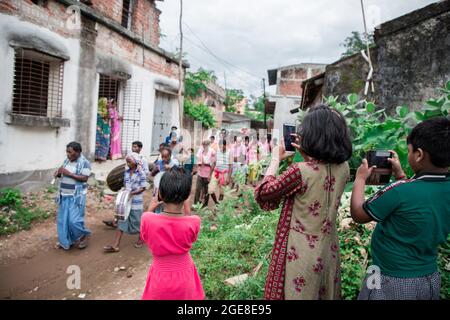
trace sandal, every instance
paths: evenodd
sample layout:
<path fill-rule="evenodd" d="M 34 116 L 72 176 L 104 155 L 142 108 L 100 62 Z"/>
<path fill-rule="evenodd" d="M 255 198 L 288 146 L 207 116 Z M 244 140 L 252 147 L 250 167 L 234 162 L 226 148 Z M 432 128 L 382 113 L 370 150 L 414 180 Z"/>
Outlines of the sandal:
<path fill-rule="evenodd" d="M 115 248 L 112 246 L 105 246 L 104 248 L 104 252 L 107 253 L 114 253 L 119 252 L 119 248 Z"/>
<path fill-rule="evenodd" d="M 134 246 L 136 248 L 142 248 L 144 243 L 140 241 L 139 241 L 135 243 Z"/>
<path fill-rule="evenodd" d="M 109 220 L 103 220 L 102 222 L 107 226 L 112 228 L 116 228 L 117 226 L 118 225 L 114 223 L 116 222 Z"/>
<path fill-rule="evenodd" d="M 80 238 L 78 245 L 78 249 L 85 249 L 87 246 L 88 237 L 86 236 L 82 236 L 84 237 Z"/>

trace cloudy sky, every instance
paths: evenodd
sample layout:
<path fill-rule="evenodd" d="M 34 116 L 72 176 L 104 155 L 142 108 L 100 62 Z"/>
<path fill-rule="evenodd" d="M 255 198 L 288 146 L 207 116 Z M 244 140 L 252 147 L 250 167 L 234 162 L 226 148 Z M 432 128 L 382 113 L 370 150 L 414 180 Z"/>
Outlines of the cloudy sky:
<path fill-rule="evenodd" d="M 241 88 L 248 94 L 260 95 L 262 91 L 262 78 L 267 78 L 267 69 L 304 62 L 329 63 L 338 60 L 344 49 L 340 45 L 352 31 L 364 31 L 360 0 L 184 0 L 183 20 L 184 50 L 191 65 L 190 71 L 194 71 L 199 67 L 214 70 L 221 85 L 225 85 L 225 78 L 227 88 Z M 373 30 L 374 26 L 435 2 L 437 0 L 364 0 L 368 27 Z M 174 53 L 179 46 L 179 0 L 165 0 L 158 3 L 158 8 L 162 11 L 160 24 L 162 32 L 161 47 Z M 269 92 L 273 92 L 273 88 L 267 88 Z"/>

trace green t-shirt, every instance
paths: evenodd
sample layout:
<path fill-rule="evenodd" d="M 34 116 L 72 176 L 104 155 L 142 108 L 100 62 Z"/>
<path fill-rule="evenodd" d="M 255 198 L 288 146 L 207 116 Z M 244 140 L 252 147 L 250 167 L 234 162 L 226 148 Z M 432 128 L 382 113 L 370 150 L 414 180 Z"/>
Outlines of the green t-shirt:
<path fill-rule="evenodd" d="M 364 203 L 364 209 L 378 223 L 372 236 L 371 249 L 373 264 L 380 267 L 381 273 L 390 276 L 402 278 L 413 278 L 425 276 L 437 271 L 437 257 L 439 244 L 445 242 L 450 231 L 450 174 L 419 174 L 408 180 L 403 180 L 395 182 L 385 187 Z"/>

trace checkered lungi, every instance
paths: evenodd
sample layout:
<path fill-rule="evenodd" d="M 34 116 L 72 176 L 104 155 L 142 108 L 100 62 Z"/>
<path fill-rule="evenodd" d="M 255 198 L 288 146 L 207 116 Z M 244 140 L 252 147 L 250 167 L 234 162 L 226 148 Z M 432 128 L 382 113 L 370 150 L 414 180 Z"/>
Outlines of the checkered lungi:
<path fill-rule="evenodd" d="M 440 294 L 441 278 L 439 272 L 435 272 L 427 276 L 415 278 L 400 278 L 383 275 L 380 276 L 381 284 L 380 289 L 371 289 L 367 288 L 367 280 L 370 275 L 369 275 L 364 279 L 362 288 L 358 296 L 358 300 L 439 300 Z"/>

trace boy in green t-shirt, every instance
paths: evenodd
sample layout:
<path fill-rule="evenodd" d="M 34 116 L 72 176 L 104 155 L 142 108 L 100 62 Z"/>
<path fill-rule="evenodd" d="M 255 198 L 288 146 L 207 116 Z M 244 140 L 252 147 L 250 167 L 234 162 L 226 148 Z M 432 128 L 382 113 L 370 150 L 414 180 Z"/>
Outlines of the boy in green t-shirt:
<path fill-rule="evenodd" d="M 372 171 L 365 159 L 356 174 L 351 201 L 351 216 L 356 223 L 367 223 L 373 220 L 378 222 L 372 236 L 371 249 L 373 264 L 369 269 L 376 272 L 366 277 L 358 298 L 362 300 L 423 299 L 439 299 L 440 289 L 440 276 L 437 266 L 438 245 L 445 242 L 450 231 L 450 175 L 448 169 L 450 165 L 450 118 L 439 117 L 422 122 L 415 127 L 407 138 L 408 150 L 408 163 L 416 174 L 410 179 L 406 179 L 396 153 L 390 161 L 397 181 L 387 186 L 366 201 L 364 197 L 365 181 Z"/>

